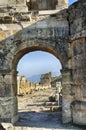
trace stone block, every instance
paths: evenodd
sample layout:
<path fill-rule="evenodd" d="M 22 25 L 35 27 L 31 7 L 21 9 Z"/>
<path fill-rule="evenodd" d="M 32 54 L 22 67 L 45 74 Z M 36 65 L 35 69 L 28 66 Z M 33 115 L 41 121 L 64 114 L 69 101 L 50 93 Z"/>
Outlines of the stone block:
<path fill-rule="evenodd" d="M 72 89 L 71 91 L 72 87 L 70 83 L 69 85 L 67 84 L 63 84 L 62 87 L 62 91 L 64 95 L 69 94 L 70 96 Z"/>
<path fill-rule="evenodd" d="M 86 125 L 86 102 L 84 101 L 74 101 L 73 103 L 72 101 L 71 107 L 72 105 L 72 109 L 73 123 L 75 124 L 82 125 Z"/>
<path fill-rule="evenodd" d="M 72 121 L 71 113 L 70 104 L 71 104 L 73 100 L 73 96 L 65 94 L 65 96 L 63 93 L 62 100 L 62 115 L 63 123 L 67 123 Z"/>
<path fill-rule="evenodd" d="M 8 4 L 7 2 L 8 6 L 15 6 L 16 4 L 16 0 L 8 0 Z"/>
<path fill-rule="evenodd" d="M 8 4 L 8 0 L 0 0 L 0 5 L 3 6 Z"/>
<path fill-rule="evenodd" d="M 26 4 L 26 0 L 16 0 L 16 4 L 22 5 L 23 3 L 23 5 Z"/>

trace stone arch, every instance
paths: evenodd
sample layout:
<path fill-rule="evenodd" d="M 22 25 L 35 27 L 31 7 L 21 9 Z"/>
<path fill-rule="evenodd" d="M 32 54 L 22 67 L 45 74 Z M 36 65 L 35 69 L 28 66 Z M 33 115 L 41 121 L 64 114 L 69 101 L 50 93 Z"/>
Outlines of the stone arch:
<path fill-rule="evenodd" d="M 7 55 L 7 57 L 8 61 L 6 62 L 10 63 L 10 69 L 14 69 L 13 68 L 14 63 L 16 65 L 19 59 L 25 54 L 29 52 L 39 50 L 51 53 L 52 54 L 61 61 L 63 68 L 66 68 L 67 66 L 67 62 L 70 56 L 68 55 L 70 55 L 69 52 L 71 50 L 67 50 L 69 49 L 69 45 L 67 43 L 63 43 L 63 39 L 59 44 L 57 40 L 57 42 L 52 40 L 53 39 L 48 40 L 50 39 L 38 39 L 34 38 L 36 39 L 26 39 L 26 41 L 22 41 L 18 44 L 17 42 L 17 44 L 15 43 L 13 47 Z"/>
<path fill-rule="evenodd" d="M 5 116 L 8 116 L 8 119 L 6 119 L 7 122 L 11 122 L 13 123 L 17 121 L 18 120 L 18 116 L 17 111 L 18 113 L 17 98 L 17 72 L 16 70 L 18 62 L 25 53 L 26 55 L 26 53 L 34 51 L 39 50 L 51 53 L 52 54 L 61 61 L 63 69 L 62 71 L 63 81 L 64 91 L 65 89 L 66 85 L 68 89 L 69 89 L 71 77 L 71 71 L 68 67 L 67 69 L 68 64 L 68 60 L 67 53 L 65 50 L 63 52 L 64 44 L 62 44 L 62 45 L 62 49 L 60 44 L 56 45 L 56 43 L 54 42 L 50 43 L 50 41 L 42 40 L 37 40 L 39 39 L 34 40 L 30 39 L 32 40 L 27 40 L 23 42 L 22 40 L 21 43 L 17 44 L 15 44 L 15 45 L 10 51 L 7 56 L 7 61 L 10 65 L 8 66 L 10 66 L 10 70 L 8 74 L 6 74 L 6 78 L 7 76 L 9 80 L 10 78 L 9 87 L 10 85 L 9 98 L 10 105 L 11 103 L 12 105 L 9 111 L 10 115 L 11 116 L 7 115 Z M 65 119 L 65 122 L 69 122 L 71 120 L 71 116 L 70 103 L 72 102 L 72 98 L 69 102 L 69 100 L 67 100 L 67 98 L 69 95 L 67 92 L 66 94 L 63 92 L 63 109 L 62 116 L 63 114 L 63 122 Z M 65 102 L 67 102 L 68 105 L 67 106 Z M 69 113 L 66 112 L 70 111 L 69 112 Z"/>
<path fill-rule="evenodd" d="M 30 46 L 32 47 L 27 47 L 21 50 L 17 51 L 17 52 L 14 57 L 14 59 L 12 65 L 13 68 L 16 68 L 16 65 L 18 62 L 22 57 L 23 56 L 27 53 L 35 51 L 42 51 L 51 53 L 53 55 L 61 61 L 62 64 L 62 61 L 60 55 L 59 57 L 55 50 L 52 49 L 48 47 L 36 46 Z M 15 66 L 14 67 L 14 65 L 15 65 Z"/>
<path fill-rule="evenodd" d="M 56 51 L 48 47 L 42 47 L 42 46 L 31 46 L 31 47 L 26 47 L 18 51 L 17 49 L 17 52 L 15 53 L 13 61 L 12 61 L 12 70 L 13 70 L 13 81 L 14 81 L 15 74 L 17 74 L 16 70 L 17 70 L 17 65 L 19 61 L 26 54 L 30 52 L 33 52 L 33 51 L 44 51 L 44 52 L 48 52 L 55 56 L 57 58 L 61 61 L 61 59 L 56 52 Z M 16 95 L 16 92 L 13 90 L 15 96 Z M 62 62 L 61 62 L 62 63 Z M 16 80 L 16 79 L 15 80 Z M 14 83 L 13 83 L 14 84 Z M 17 89 L 17 88 L 16 89 Z M 16 90 L 17 91 L 17 90 Z"/>

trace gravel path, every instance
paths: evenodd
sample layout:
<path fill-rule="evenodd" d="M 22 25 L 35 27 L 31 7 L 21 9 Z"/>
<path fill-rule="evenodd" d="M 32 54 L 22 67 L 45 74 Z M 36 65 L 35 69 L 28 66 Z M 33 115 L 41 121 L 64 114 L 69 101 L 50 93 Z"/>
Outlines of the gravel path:
<path fill-rule="evenodd" d="M 34 92 L 28 96 L 20 97 L 18 97 L 19 115 L 19 120 L 15 125 L 17 128 L 18 126 L 21 127 L 34 128 L 39 130 L 41 129 L 45 130 L 43 129 L 55 130 L 62 129 L 66 130 L 64 129 L 70 129 L 72 130 L 77 129 L 79 130 L 79 128 L 74 126 L 70 124 L 62 124 L 62 119 L 61 110 L 53 111 L 55 112 L 50 111 L 50 107 L 54 106 L 57 107 L 57 102 L 49 102 L 49 99 L 48 99 L 51 94 L 52 96 L 52 88 L 51 90 L 39 91 Z"/>

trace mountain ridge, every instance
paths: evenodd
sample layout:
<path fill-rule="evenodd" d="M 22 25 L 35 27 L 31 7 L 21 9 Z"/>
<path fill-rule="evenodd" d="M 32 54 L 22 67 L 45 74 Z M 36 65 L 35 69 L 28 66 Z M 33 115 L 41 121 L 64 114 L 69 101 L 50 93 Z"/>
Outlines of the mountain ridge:
<path fill-rule="evenodd" d="M 31 82 L 39 82 L 40 80 L 40 78 L 42 74 L 36 74 L 38 75 L 34 75 L 30 77 L 27 77 L 27 81 L 28 80 Z M 52 77 L 59 76 L 57 73 L 58 72 L 54 72 L 52 75 Z M 48 71 L 47 73 L 49 73 Z M 46 74 L 45 72 L 44 74 Z"/>

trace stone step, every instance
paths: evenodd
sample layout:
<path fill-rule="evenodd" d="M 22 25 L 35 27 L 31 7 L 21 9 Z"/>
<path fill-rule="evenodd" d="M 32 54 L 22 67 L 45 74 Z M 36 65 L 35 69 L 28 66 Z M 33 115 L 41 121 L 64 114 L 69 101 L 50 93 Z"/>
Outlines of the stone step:
<path fill-rule="evenodd" d="M 11 129 L 7 129 L 7 130 L 69 130 L 69 129 L 58 129 L 58 128 L 13 127 L 13 129 L 11 128 Z M 70 129 L 70 130 L 76 130 L 76 129 Z M 78 130 L 78 129 L 77 130 Z"/>
<path fill-rule="evenodd" d="M 0 130 L 81 130 L 82 129 L 76 128 L 44 128 L 30 127 L 25 127 L 21 126 L 23 127 L 14 126 L 10 123 L 1 123 L 0 125 L 1 125 L 0 129 L 1 127 L 4 127 L 1 129 Z"/>

